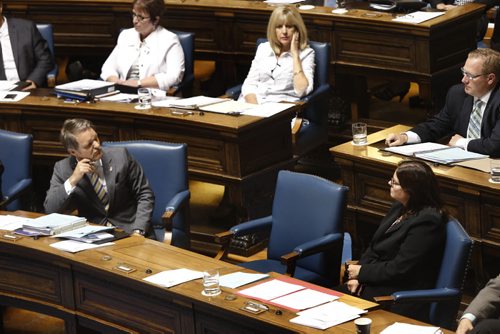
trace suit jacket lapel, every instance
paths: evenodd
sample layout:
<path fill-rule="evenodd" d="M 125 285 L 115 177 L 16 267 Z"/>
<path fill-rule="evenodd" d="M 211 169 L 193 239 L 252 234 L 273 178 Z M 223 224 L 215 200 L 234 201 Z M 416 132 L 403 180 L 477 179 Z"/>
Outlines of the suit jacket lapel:
<path fill-rule="evenodd" d="M 111 155 L 104 150 L 106 149 L 103 149 L 103 155 L 101 159 L 103 166 L 103 172 L 106 183 L 109 198 L 110 202 L 110 207 L 111 207 L 114 201 L 114 190 L 116 189 L 115 184 L 116 179 L 115 174 L 116 172 L 113 167 Z"/>
<path fill-rule="evenodd" d="M 9 32 L 9 37 L 12 49 L 14 59 L 16 67 L 18 73 L 22 73 L 19 67 L 20 65 L 19 58 L 19 49 L 18 51 L 20 38 L 18 35 L 18 30 L 16 29 L 15 22 L 14 24 L 12 20 L 7 19 L 8 28 Z"/>

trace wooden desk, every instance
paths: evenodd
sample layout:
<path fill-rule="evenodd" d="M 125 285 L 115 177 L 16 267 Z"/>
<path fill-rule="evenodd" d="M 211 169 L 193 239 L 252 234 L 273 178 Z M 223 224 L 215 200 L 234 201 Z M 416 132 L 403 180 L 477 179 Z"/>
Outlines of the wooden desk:
<path fill-rule="evenodd" d="M 372 76 L 417 82 L 420 87 L 420 97 L 429 102 L 433 101 L 439 104 L 438 97 L 443 98 L 450 85 L 460 80 L 459 68 L 463 65 L 468 52 L 476 48 L 475 34 L 477 21 L 483 10 L 483 5 L 468 4 L 449 11 L 439 17 L 417 25 L 393 22 L 394 14 L 352 9 L 346 14 L 332 14 L 331 8 L 318 6 L 311 10 L 301 11 L 311 40 L 331 43 L 332 47 L 330 72 L 336 74 L 330 76 L 337 89 L 354 101 L 367 101 L 366 84 L 353 78 Z M 257 38 L 265 36 L 269 16 L 274 7 L 259 1 L 231 0 L 168 0 L 166 17 L 161 22 L 166 28 L 195 32 L 195 59 L 207 59 L 216 60 L 220 82 L 227 88 L 242 81 L 255 53 L 255 43 Z M 130 15 L 130 0 L 71 0 L 71 7 L 61 0 L 12 0 L 4 4 L 4 12 L 8 16 L 24 17 L 37 22 L 54 24 L 55 54 L 61 58 L 73 56 L 79 58 L 87 57 L 97 62 L 97 72 L 115 45 L 120 29 L 132 26 Z M 353 117 L 358 117 L 355 109 Z"/>
<path fill-rule="evenodd" d="M 20 307 L 52 315 L 64 319 L 67 333 L 76 333 L 86 328 L 105 332 L 124 333 L 254 333 L 355 333 L 355 325 L 350 322 L 322 331 L 290 323 L 289 319 L 296 315 L 284 309 L 282 315 L 266 312 L 256 315 L 240 310 L 247 298 L 239 296 L 233 301 L 224 300 L 228 294 L 234 294 L 236 290 L 223 288 L 222 294 L 212 298 L 201 296 L 202 284 L 200 278 L 168 289 L 159 287 L 143 281 L 149 268 L 153 274 L 166 270 L 181 268 L 200 270 L 218 268 L 222 274 L 243 270 L 242 268 L 138 236 L 118 240 L 115 245 L 73 254 L 56 250 L 48 245 L 58 240 L 47 238 L 34 239 L 25 237 L 15 242 L 0 238 L 0 304 Z M 396 321 L 418 324 L 422 323 L 381 310 L 370 311 L 367 316 L 372 317 L 374 334 Z M 344 295 L 339 300 L 364 309 L 373 309 L 376 304 L 353 297 Z M 129 274 L 113 269 L 120 264 L 126 264 L 137 270 Z M 15 212 L 20 215 L 34 217 L 31 213 Z"/>
<path fill-rule="evenodd" d="M 34 138 L 33 153 L 35 168 L 46 163 L 52 168 L 52 163 L 68 155 L 59 141 L 59 131 L 65 119 L 76 117 L 89 119 L 96 125 L 101 141 L 117 141 L 142 139 L 184 143 L 188 143 L 188 158 L 189 178 L 226 186 L 229 202 L 242 210 L 242 216 L 252 215 L 254 206 L 262 206 L 262 199 L 268 197 L 269 210 L 276 177 L 278 170 L 290 167 L 293 163 L 292 143 L 290 125 L 296 107 L 267 118 L 248 116 L 231 116 L 206 112 L 203 116 L 196 112 L 189 116 L 173 115 L 168 108 L 153 108 L 147 112 L 135 110 L 133 104 L 107 102 L 70 104 L 54 97 L 49 90 L 41 90 L 16 103 L 0 103 L 0 128 L 13 131 L 32 134 Z"/>
<path fill-rule="evenodd" d="M 398 125 L 378 132 L 368 136 L 369 145 L 361 147 L 354 146 L 349 142 L 329 149 L 341 167 L 343 183 L 350 188 L 348 195 L 348 216 L 346 228 L 353 234 L 358 253 L 365 248 L 378 224 L 389 208 L 392 201 L 389 194 L 388 180 L 392 177 L 397 164 L 404 157 L 394 154 L 388 154 L 379 150 L 388 133 L 400 133 L 410 128 L 406 126 Z M 440 165 L 432 167 L 438 178 L 445 207 L 449 213 L 458 219 L 475 241 L 472 269 L 476 279 L 474 290 L 490 277 L 495 277 L 500 270 L 498 260 L 500 253 L 500 208 L 497 203 L 500 193 L 500 185 L 488 182 L 489 174 L 466 168 Z"/>

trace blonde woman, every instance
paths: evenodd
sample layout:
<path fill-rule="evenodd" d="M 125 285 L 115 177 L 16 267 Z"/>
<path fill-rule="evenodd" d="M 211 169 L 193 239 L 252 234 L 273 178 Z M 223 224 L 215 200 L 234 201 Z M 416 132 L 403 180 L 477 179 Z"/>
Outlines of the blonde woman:
<path fill-rule="evenodd" d="M 279 6 L 271 13 L 267 29 L 267 37 L 268 41 L 259 45 L 247 77 L 243 84 L 240 100 L 250 103 L 259 104 L 268 102 L 295 101 L 308 94 L 313 90 L 314 72 L 314 50 L 309 47 L 306 27 L 302 18 L 295 7 L 287 6 Z"/>

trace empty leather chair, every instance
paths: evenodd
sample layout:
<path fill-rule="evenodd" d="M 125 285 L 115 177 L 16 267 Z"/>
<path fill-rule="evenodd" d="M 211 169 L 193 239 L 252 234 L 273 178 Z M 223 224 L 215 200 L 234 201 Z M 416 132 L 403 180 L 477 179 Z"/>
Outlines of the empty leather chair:
<path fill-rule="evenodd" d="M 55 58 L 54 45 L 53 33 L 53 29 L 52 24 L 36 24 L 37 27 L 42 36 L 47 42 L 51 53 L 53 58 Z M 54 75 L 54 78 L 57 78 L 58 72 L 58 66 L 59 65 L 55 64 L 53 69 L 47 74 L 50 75 Z"/>
<path fill-rule="evenodd" d="M 194 80 L 194 46 L 195 34 L 191 32 L 186 32 L 174 30 L 171 30 L 171 32 L 175 33 L 178 37 L 183 50 L 184 56 L 185 72 L 182 81 L 171 91 L 169 91 L 169 95 L 181 95 L 184 97 L 188 97 L 192 95 L 193 84 Z"/>

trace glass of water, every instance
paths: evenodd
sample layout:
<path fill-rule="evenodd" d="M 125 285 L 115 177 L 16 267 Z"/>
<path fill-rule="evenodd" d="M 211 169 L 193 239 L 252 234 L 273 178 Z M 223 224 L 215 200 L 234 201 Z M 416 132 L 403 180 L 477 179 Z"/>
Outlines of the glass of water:
<path fill-rule="evenodd" d="M 202 295 L 210 297 L 218 296 L 221 292 L 219 282 L 219 271 L 216 269 L 211 269 L 209 270 L 205 270 L 203 273 L 203 288 Z"/>
<path fill-rule="evenodd" d="M 151 107 L 152 96 L 150 90 L 147 88 L 139 88 L 138 91 L 138 100 L 139 104 L 135 106 L 135 109 L 144 110 L 150 109 Z"/>
<path fill-rule="evenodd" d="M 356 145 L 366 145 L 367 143 L 367 124 L 362 122 L 352 123 L 353 144 Z"/>

